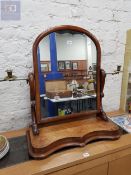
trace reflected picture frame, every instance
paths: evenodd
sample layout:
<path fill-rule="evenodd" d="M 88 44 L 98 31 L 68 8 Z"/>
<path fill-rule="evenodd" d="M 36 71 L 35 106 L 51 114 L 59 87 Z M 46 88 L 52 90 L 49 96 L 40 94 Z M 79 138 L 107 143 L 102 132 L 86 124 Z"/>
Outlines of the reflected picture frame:
<path fill-rule="evenodd" d="M 96 71 L 97 68 L 96 65 L 97 67 L 96 63 L 92 63 L 92 70 L 95 71 Z"/>
<path fill-rule="evenodd" d="M 49 67 L 48 63 L 41 63 L 41 72 L 48 72 L 49 71 Z"/>
<path fill-rule="evenodd" d="M 65 61 L 65 69 L 68 70 L 72 69 L 71 62 L 72 61 Z"/>
<path fill-rule="evenodd" d="M 78 62 L 73 62 L 72 65 L 72 69 L 74 70 L 78 70 Z"/>
<path fill-rule="evenodd" d="M 58 70 L 64 70 L 65 68 L 65 62 L 63 61 L 58 61 Z"/>

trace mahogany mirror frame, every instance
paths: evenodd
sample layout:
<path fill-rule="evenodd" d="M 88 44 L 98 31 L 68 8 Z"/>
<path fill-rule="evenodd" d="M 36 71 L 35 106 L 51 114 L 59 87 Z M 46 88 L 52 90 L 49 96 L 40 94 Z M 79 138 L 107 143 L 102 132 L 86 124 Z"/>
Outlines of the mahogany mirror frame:
<path fill-rule="evenodd" d="M 101 139 L 112 139 L 110 140 L 118 139 L 121 135 L 121 131 L 118 126 L 108 119 L 102 107 L 102 99 L 104 95 L 103 90 L 104 89 L 105 77 L 106 76 L 105 72 L 101 67 L 101 50 L 100 45 L 97 39 L 88 31 L 82 28 L 75 26 L 67 25 L 55 27 L 41 33 L 36 39 L 33 45 L 33 57 L 34 73 L 30 73 L 29 76 L 30 93 L 31 103 L 32 122 L 30 126 L 27 131 L 27 139 L 29 154 L 35 159 L 41 159 L 45 158 L 51 154 L 66 147 L 79 146 L 84 146 L 89 142 Z M 71 30 L 82 33 L 89 37 L 94 43 L 96 47 L 97 53 L 97 64 L 96 68 L 97 74 L 96 79 L 97 87 L 96 85 L 97 105 L 97 110 L 93 110 L 88 112 L 81 112 L 76 114 L 72 114 L 60 117 L 59 116 L 43 119 L 41 118 L 40 103 L 40 88 L 38 70 L 37 50 L 40 42 L 43 38 L 52 32 L 56 32 L 61 30 Z"/>
<path fill-rule="evenodd" d="M 33 132 L 36 134 L 38 134 L 38 126 L 43 124 L 50 123 L 54 123 L 61 120 L 66 120 L 73 117 L 80 117 L 80 116 L 96 114 L 105 120 L 107 120 L 106 114 L 103 112 L 102 107 L 102 97 L 104 96 L 103 91 L 105 80 L 105 74 L 104 70 L 101 69 L 101 50 L 99 42 L 95 36 L 91 33 L 89 31 L 77 26 L 67 25 L 61 25 L 63 26 L 54 27 L 47 30 L 41 33 L 36 39 L 33 45 L 33 61 L 34 73 L 30 73 L 29 75 L 30 93 L 31 99 L 32 119 L 33 122 L 32 123 Z M 56 117 L 48 118 L 43 119 L 41 116 L 40 103 L 40 87 L 38 71 L 38 63 L 37 54 L 38 46 L 41 40 L 49 34 L 53 32 L 61 31 L 62 30 L 71 30 L 85 34 L 88 37 L 93 41 L 96 47 L 97 58 L 96 63 L 97 63 L 96 70 L 97 73 L 96 78 L 96 85 L 97 105 L 97 110 L 95 110 L 88 112 L 83 112 L 76 114 L 72 114 L 65 117 L 61 117 L 57 116 Z"/>

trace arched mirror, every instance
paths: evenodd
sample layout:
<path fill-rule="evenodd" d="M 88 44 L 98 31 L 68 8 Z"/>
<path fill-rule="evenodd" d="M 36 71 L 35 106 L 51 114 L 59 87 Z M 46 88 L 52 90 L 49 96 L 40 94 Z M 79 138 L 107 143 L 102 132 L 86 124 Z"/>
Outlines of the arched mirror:
<path fill-rule="evenodd" d="M 88 112 L 92 110 L 97 110 L 97 98 L 96 87 L 97 83 L 96 78 L 97 73 L 96 69 L 97 61 L 97 52 L 95 44 L 88 36 L 81 32 L 73 30 L 59 30 L 55 32 L 52 32 L 45 37 L 39 42 L 38 49 L 38 54 L 40 85 L 39 83 L 40 93 L 40 107 L 42 120 L 48 117 L 62 116 L 84 112 Z"/>
<path fill-rule="evenodd" d="M 36 104 L 37 122 L 54 121 L 56 117 L 64 117 L 68 118 L 71 115 L 83 115 L 91 112 L 95 113 L 100 111 L 100 75 L 100 62 L 101 52 L 99 43 L 97 39 L 88 31 L 78 27 L 74 26 L 59 26 L 61 27 L 56 27 L 40 34 L 35 41 L 33 48 L 34 69 L 36 78 Z"/>
<path fill-rule="evenodd" d="M 42 150 L 46 149 L 48 152 L 41 157 L 45 157 L 51 153 L 63 147 L 77 145 L 81 146 L 83 144 L 87 143 L 91 133 L 94 133 L 91 138 L 104 138 L 117 138 L 120 136 L 119 129 L 108 121 L 107 117 L 102 108 L 102 101 L 105 78 L 105 72 L 101 68 L 101 49 L 98 40 L 88 31 L 82 28 L 75 26 L 59 26 L 48 30 L 40 34 L 36 39 L 33 45 L 33 53 L 34 73 L 29 74 L 29 78 L 31 97 L 32 123 L 33 135 L 30 130 L 28 133 L 28 141 L 30 145 L 38 146 L 39 144 Z M 114 129 L 117 135 L 111 137 L 114 131 Z M 52 130 L 54 136 L 52 141 L 51 134 Z M 46 129 L 49 131 L 45 137 Z M 45 142 L 41 145 L 41 139 Z M 43 139 L 46 137 L 47 144 Z M 77 135 L 81 129 L 80 136 Z M 100 121 L 105 123 L 98 124 Z M 86 127 L 81 125 L 86 124 Z M 63 130 L 59 129 L 63 127 Z M 68 128 L 68 133 L 66 129 L 66 128 Z M 110 133 L 106 132 L 110 130 Z M 33 148 L 30 146 L 30 150 Z M 91 128 L 89 131 L 88 127 Z M 80 137 L 80 140 L 77 138 Z M 112 127 L 116 128 L 112 129 Z"/>

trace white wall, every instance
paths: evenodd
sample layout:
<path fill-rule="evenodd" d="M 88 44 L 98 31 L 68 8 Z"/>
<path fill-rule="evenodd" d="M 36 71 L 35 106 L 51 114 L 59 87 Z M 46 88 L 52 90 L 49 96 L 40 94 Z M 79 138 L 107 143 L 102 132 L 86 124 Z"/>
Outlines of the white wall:
<path fill-rule="evenodd" d="M 58 60 L 83 60 L 87 59 L 86 55 L 87 51 L 86 46 L 86 41 L 85 36 L 78 34 L 71 35 L 71 34 L 66 33 L 64 34 L 58 34 L 56 35 L 57 41 L 57 56 Z"/>
<path fill-rule="evenodd" d="M 86 41 L 87 37 L 85 35 L 75 34 L 73 35 L 68 33 L 62 34 L 60 34 L 56 33 L 56 38 L 57 56 L 57 60 L 83 60 L 87 59 L 87 54 Z M 44 61 L 48 61 L 50 60 L 49 45 L 49 36 L 48 36 L 42 40 L 39 45 L 40 49 L 40 59 Z"/>
<path fill-rule="evenodd" d="M 96 63 L 96 47 L 94 43 L 90 38 L 85 35 L 77 34 L 66 33 L 62 34 L 56 33 L 55 36 L 56 40 L 57 58 L 58 61 L 71 60 L 88 60 L 88 65 L 87 69 L 91 66 L 92 68 L 92 63 Z M 39 45 L 40 53 L 40 60 L 43 61 L 50 61 L 50 56 L 49 39 L 49 35 L 42 39 Z"/>
<path fill-rule="evenodd" d="M 50 45 L 49 40 L 49 35 L 47 36 L 43 39 L 41 41 L 39 44 L 40 58 L 41 61 L 50 61 L 50 50 L 49 43 Z"/>
<path fill-rule="evenodd" d="M 0 21 L 0 77 L 5 77 L 5 70 L 10 67 L 14 69 L 14 74 L 20 77 L 27 77 L 28 72 L 32 71 L 32 45 L 34 41 L 38 34 L 47 29 L 53 26 L 61 25 L 66 24 L 77 25 L 86 29 L 90 31 L 97 37 L 100 42 L 102 50 L 102 67 L 108 72 L 112 72 L 116 68 L 117 64 L 123 64 L 124 52 L 126 35 L 126 31 L 131 27 L 131 1 L 129 0 L 67 0 L 21 0 L 21 21 Z M 30 111 L 29 88 L 25 82 L 21 81 L 22 82 L 4 82 L 0 83 L 0 130 L 6 130 L 20 128 L 28 125 L 30 118 Z M 112 76 L 107 76 L 106 81 L 104 103 L 104 107 L 105 111 L 117 110 L 119 108 L 121 85 L 122 74 Z"/>
<path fill-rule="evenodd" d="M 96 47 L 93 41 L 91 40 L 87 40 L 87 44 L 86 45 L 88 52 L 87 51 L 88 63 L 88 67 L 90 67 L 91 66 L 92 68 L 92 63 L 94 63 L 96 64 L 96 58 L 97 56 L 96 53 L 97 55 L 96 51 Z"/>

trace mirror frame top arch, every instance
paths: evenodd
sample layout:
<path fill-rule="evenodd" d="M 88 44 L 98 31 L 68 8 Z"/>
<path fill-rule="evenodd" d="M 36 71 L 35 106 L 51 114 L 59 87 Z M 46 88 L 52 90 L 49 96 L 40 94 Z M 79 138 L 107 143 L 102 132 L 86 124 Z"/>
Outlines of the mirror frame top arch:
<path fill-rule="evenodd" d="M 55 122 L 55 121 L 67 119 L 71 117 L 76 117 L 82 115 L 93 113 L 94 114 L 95 113 L 99 116 L 100 116 L 106 120 L 107 119 L 106 116 L 102 110 L 102 100 L 101 100 L 104 95 L 103 96 L 103 91 L 105 79 L 105 73 L 101 68 L 101 50 L 99 42 L 95 36 L 92 33 L 85 29 L 77 26 L 67 25 L 63 25 L 61 26 L 57 26 L 49 29 L 41 33 L 36 39 L 33 45 L 33 58 L 34 74 L 32 73 L 29 74 L 29 81 L 30 87 L 31 101 L 32 117 L 34 128 L 37 125 L 44 123 Z M 97 104 L 97 110 L 94 110 L 90 112 L 84 112 L 76 114 L 72 114 L 65 117 L 61 117 L 57 116 L 58 117 L 47 118 L 43 119 L 41 116 L 40 103 L 40 87 L 38 71 L 38 65 L 37 54 L 38 46 L 41 40 L 49 34 L 53 32 L 61 31 L 63 30 L 71 30 L 85 34 L 88 37 L 93 41 L 96 47 L 96 52 L 97 54 L 96 59 L 97 57 L 96 64 L 97 62 L 96 70 L 97 74 L 96 78 L 96 82 L 97 86 L 96 85 Z M 37 130 L 36 128 L 33 130 Z"/>

